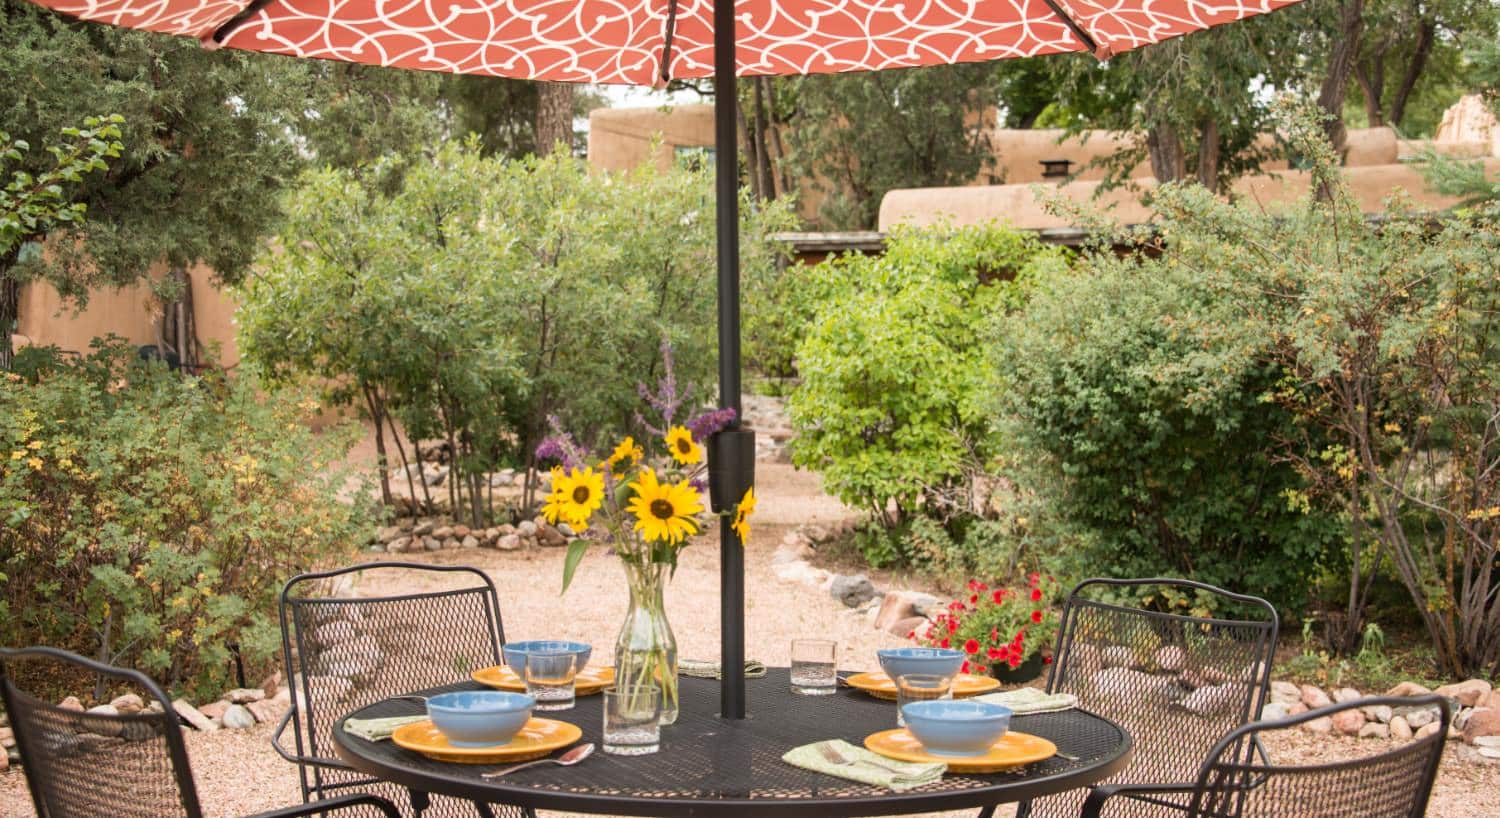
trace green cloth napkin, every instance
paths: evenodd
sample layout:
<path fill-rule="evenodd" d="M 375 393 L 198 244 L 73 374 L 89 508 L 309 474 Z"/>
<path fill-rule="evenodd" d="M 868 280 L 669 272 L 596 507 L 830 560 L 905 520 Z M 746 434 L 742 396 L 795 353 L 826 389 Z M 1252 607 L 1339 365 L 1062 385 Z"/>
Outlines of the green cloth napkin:
<path fill-rule="evenodd" d="M 993 693 L 973 697 L 974 700 L 1000 705 L 1010 708 L 1017 715 L 1022 715 L 1053 712 L 1070 709 L 1078 705 L 1077 695 L 1067 693 L 1049 694 L 1041 690 L 1030 687 Z"/>
<path fill-rule="evenodd" d="M 678 665 L 679 674 L 700 678 L 709 678 L 718 679 L 722 677 L 721 665 L 719 661 L 680 659 Z M 762 662 L 755 660 L 746 660 L 744 674 L 745 678 L 759 678 L 766 675 L 766 667 Z"/>
<path fill-rule="evenodd" d="M 940 762 L 912 763 L 896 761 L 840 740 L 799 746 L 783 755 L 782 760 L 795 766 L 828 775 L 886 788 L 899 792 L 937 782 L 946 771 L 947 766 Z M 818 746 L 824 743 L 834 744 L 843 757 L 856 763 L 843 765 L 836 764 L 824 757 Z"/>
<path fill-rule="evenodd" d="M 426 720 L 428 716 L 422 715 L 365 719 L 347 719 L 344 723 L 345 732 L 373 742 L 390 739 L 393 733 L 397 728 L 410 724 Z"/>

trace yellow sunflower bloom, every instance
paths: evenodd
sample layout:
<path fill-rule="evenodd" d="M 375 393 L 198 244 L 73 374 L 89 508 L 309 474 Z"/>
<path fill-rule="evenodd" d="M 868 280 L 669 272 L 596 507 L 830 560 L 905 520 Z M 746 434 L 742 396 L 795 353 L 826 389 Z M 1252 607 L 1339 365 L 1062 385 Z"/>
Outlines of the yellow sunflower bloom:
<path fill-rule="evenodd" d="M 627 436 L 616 447 L 606 462 L 608 466 L 618 472 L 636 466 L 644 457 L 643 447 L 635 443 L 632 436 Z"/>
<path fill-rule="evenodd" d="M 703 457 L 703 448 L 694 441 L 691 433 L 687 428 L 680 426 L 675 426 L 668 431 L 665 438 L 667 448 L 673 459 L 680 464 L 694 464 L 700 462 Z"/>
<path fill-rule="evenodd" d="M 731 525 L 732 529 L 738 534 L 742 544 L 747 543 L 750 537 L 749 519 L 755 510 L 756 502 L 752 486 L 746 490 L 742 499 L 737 506 Z"/>
<path fill-rule="evenodd" d="M 648 541 L 664 540 L 674 544 L 681 542 L 685 537 L 699 533 L 693 516 L 703 510 L 699 493 L 686 479 L 674 485 L 660 483 L 652 470 L 646 469 L 641 472 L 637 480 L 628 486 L 634 493 L 626 508 L 638 518 L 634 529 L 641 532 Z"/>
<path fill-rule="evenodd" d="M 560 518 L 577 530 L 582 530 L 593 512 L 602 506 L 604 498 L 603 477 L 591 468 L 580 469 L 574 468 L 570 473 L 556 474 L 543 508 L 544 514 L 549 522 L 555 524 Z"/>

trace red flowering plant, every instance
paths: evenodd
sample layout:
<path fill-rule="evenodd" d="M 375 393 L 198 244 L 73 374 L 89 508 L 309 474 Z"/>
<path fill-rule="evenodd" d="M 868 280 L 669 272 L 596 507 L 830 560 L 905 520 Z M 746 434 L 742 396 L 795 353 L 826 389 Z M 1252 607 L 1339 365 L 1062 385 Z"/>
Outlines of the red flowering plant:
<path fill-rule="evenodd" d="M 913 632 L 907 636 L 921 644 L 934 647 L 962 649 L 968 656 L 962 668 L 963 673 L 984 674 L 994 668 L 1017 668 L 1038 652 L 1042 652 L 1043 662 L 1051 663 L 1050 651 L 1058 628 L 1058 616 L 1053 606 L 1060 594 L 1060 585 L 1053 577 L 1030 573 L 1025 588 L 990 586 L 976 579 L 967 583 L 968 596 L 948 603 L 945 610 L 934 618 L 932 627 L 923 636 Z"/>

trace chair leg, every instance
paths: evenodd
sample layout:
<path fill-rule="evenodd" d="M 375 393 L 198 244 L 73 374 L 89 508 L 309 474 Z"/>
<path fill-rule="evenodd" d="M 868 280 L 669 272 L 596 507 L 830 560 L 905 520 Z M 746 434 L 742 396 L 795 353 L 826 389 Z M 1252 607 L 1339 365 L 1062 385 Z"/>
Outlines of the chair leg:
<path fill-rule="evenodd" d="M 477 814 L 482 818 L 495 818 L 495 816 L 489 805 L 481 802 L 474 802 Z"/>
<path fill-rule="evenodd" d="M 429 794 L 423 791 L 413 790 L 408 790 L 412 807 L 415 818 L 420 818 L 425 811 L 430 805 L 430 798 Z"/>
<path fill-rule="evenodd" d="M 992 818 L 996 809 L 996 805 L 991 804 L 981 808 L 976 818 Z"/>

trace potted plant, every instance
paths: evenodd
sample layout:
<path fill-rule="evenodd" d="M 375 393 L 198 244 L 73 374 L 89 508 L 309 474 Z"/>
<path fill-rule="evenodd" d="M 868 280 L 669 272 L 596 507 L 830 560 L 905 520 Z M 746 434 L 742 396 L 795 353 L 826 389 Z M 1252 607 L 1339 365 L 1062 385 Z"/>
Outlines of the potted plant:
<path fill-rule="evenodd" d="M 1004 683 L 1017 683 L 1030 681 L 1040 676 L 1045 665 L 1051 663 L 1051 649 L 1057 630 L 1058 618 L 1053 605 L 1059 594 L 1060 584 L 1053 578 L 1032 572 L 1024 588 L 995 586 L 971 579 L 967 584 L 968 597 L 951 601 L 924 634 L 913 633 L 909 636 L 922 645 L 960 649 L 969 655 L 961 672 L 977 674 L 988 673 Z"/>

